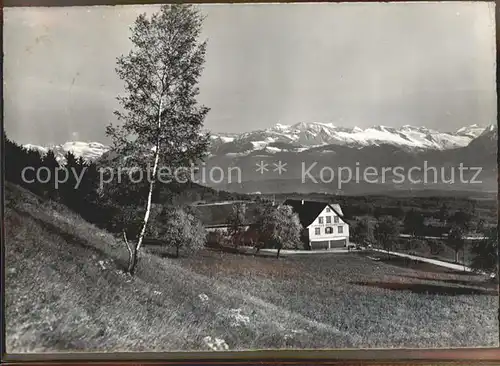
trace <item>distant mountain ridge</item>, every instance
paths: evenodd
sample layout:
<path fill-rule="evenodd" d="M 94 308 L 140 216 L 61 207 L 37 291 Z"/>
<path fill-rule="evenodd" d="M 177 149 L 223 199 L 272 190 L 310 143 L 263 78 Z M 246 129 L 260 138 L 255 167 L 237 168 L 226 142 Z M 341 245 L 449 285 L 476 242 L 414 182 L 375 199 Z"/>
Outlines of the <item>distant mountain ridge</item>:
<path fill-rule="evenodd" d="M 47 153 L 50 149 L 53 151 L 59 163 L 65 163 L 65 155 L 69 152 L 73 153 L 78 158 L 82 157 L 84 159 L 88 161 L 94 161 L 101 157 L 104 153 L 108 151 L 109 147 L 101 143 L 97 142 L 70 141 L 60 145 L 38 146 L 40 145 L 26 144 L 23 147 L 30 150 L 35 150 L 39 152 L 43 155 Z"/>
<path fill-rule="evenodd" d="M 358 148 L 369 146 L 391 145 L 410 150 L 420 151 L 425 150 L 444 150 L 467 146 L 474 139 L 480 136 L 487 128 L 474 125 L 463 127 L 452 133 L 433 130 L 423 127 L 416 127 L 407 125 L 397 128 L 382 126 L 376 126 L 364 129 L 356 127 L 350 128 L 335 126 L 330 123 L 306 123 L 302 122 L 292 125 L 277 124 L 269 129 L 240 133 L 212 133 L 210 151 L 210 155 L 221 155 L 236 156 L 247 155 L 255 151 L 278 152 L 284 150 L 300 152 L 310 149 L 316 149 L 327 146 L 344 146 Z M 109 150 L 108 146 L 98 142 L 70 141 L 60 145 L 42 146 L 30 144 L 23 145 L 26 149 L 37 150 L 44 155 L 49 149 L 54 151 L 58 160 L 64 163 L 64 155 L 70 151 L 77 156 L 92 161 L 98 158 L 105 152 Z"/>
<path fill-rule="evenodd" d="M 365 129 L 336 127 L 328 124 L 312 123 L 303 123 L 292 126 L 277 125 L 269 129 L 238 134 L 212 134 L 209 155 L 204 164 L 206 171 L 214 167 L 225 172 L 231 167 L 238 167 L 242 172 L 240 181 L 228 181 L 228 176 L 221 182 L 204 181 L 199 183 L 215 189 L 241 193 L 261 192 L 266 193 L 293 192 L 307 193 L 311 192 L 338 193 L 340 188 L 333 184 L 313 184 L 310 180 L 304 184 L 301 178 L 303 170 L 302 165 L 309 166 L 317 164 L 311 174 L 321 174 L 321 168 L 354 167 L 366 168 L 401 167 L 408 169 L 414 166 L 421 167 L 425 165 L 447 168 L 463 166 L 483 168 L 481 184 L 431 184 L 421 188 L 411 184 L 373 184 L 362 181 L 350 185 L 344 185 L 341 190 L 346 194 L 352 193 L 361 194 L 371 191 L 398 189 L 497 190 L 497 152 L 498 130 L 497 126 L 480 127 L 476 125 L 464 127 L 453 133 L 440 132 L 421 127 L 404 126 L 400 128 L 380 126 Z M 64 154 L 69 150 L 76 156 L 92 161 L 105 161 L 109 148 L 105 145 L 95 142 L 68 142 L 54 147 L 43 147 L 34 145 L 25 145 L 26 148 L 39 150 L 43 155 L 50 148 L 54 150 L 59 161 L 64 164 Z M 282 174 L 274 169 L 275 164 L 281 161 L 286 164 L 286 170 Z M 268 171 L 263 175 L 256 168 L 259 163 L 268 164 Z"/>
<path fill-rule="evenodd" d="M 416 127 L 408 125 L 398 128 L 383 126 L 376 126 L 364 129 L 357 127 L 349 128 L 336 126 L 330 123 L 302 123 L 291 125 L 277 124 L 271 128 L 238 134 L 212 134 L 212 153 L 216 155 L 220 153 L 227 154 L 243 154 L 252 151 L 266 149 L 271 152 L 283 149 L 302 151 L 309 148 L 327 145 L 335 145 L 361 148 L 367 146 L 388 144 L 412 150 L 444 150 L 467 146 L 472 140 L 480 135 L 486 129 L 477 125 L 473 125 L 461 128 L 455 132 L 441 132 L 423 127 Z"/>

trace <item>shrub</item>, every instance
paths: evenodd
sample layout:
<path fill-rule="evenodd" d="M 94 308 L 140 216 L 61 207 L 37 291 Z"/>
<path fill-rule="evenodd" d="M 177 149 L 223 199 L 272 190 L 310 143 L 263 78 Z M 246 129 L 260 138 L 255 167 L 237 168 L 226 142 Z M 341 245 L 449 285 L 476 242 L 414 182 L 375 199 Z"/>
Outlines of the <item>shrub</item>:
<path fill-rule="evenodd" d="M 431 239 L 432 240 L 428 240 L 427 244 L 428 244 L 430 252 L 433 255 L 437 255 L 441 254 L 445 251 L 445 247 L 446 247 L 443 241 Z"/>
<path fill-rule="evenodd" d="M 210 232 L 207 234 L 206 245 L 208 247 L 215 248 L 219 248 L 224 246 L 226 243 L 228 238 L 227 237 L 224 233 L 218 230 Z"/>
<path fill-rule="evenodd" d="M 427 255 L 430 251 L 430 249 L 428 243 L 424 240 L 416 239 L 412 239 L 414 240 L 409 240 L 408 245 L 409 243 L 409 250 L 414 252 L 420 255 Z"/>

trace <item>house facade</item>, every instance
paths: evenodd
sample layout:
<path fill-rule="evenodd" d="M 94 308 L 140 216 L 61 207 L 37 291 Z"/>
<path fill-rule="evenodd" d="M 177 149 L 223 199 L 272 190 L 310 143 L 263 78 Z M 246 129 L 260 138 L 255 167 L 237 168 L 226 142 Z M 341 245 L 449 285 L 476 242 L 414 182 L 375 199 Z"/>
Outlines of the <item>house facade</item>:
<path fill-rule="evenodd" d="M 340 205 L 336 204 L 330 204 L 326 202 L 322 202 L 298 200 L 286 200 L 284 204 L 291 206 L 298 215 L 303 228 L 302 239 L 306 248 L 310 248 L 311 250 L 340 248 L 348 246 L 349 242 L 349 226 L 344 219 Z"/>

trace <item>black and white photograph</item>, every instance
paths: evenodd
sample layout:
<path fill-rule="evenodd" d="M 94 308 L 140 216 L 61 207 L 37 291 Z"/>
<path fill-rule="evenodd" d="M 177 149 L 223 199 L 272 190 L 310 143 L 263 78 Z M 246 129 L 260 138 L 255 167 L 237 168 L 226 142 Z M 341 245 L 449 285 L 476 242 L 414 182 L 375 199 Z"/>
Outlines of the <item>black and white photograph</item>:
<path fill-rule="evenodd" d="M 497 112 L 495 2 L 469 2 L 182 4 L 44 7 L 11 7 L 3 9 L 4 189 L 5 344 L 7 354 L 89 352 L 219 352 L 267 350 L 416 349 L 499 347 Z"/>

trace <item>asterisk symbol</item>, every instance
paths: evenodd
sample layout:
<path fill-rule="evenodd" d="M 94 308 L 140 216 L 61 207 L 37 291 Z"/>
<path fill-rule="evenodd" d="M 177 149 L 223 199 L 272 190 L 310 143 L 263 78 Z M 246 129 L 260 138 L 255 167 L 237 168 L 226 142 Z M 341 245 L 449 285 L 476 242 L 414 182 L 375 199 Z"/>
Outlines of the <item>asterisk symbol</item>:
<path fill-rule="evenodd" d="M 256 171 L 261 173 L 262 175 L 263 173 L 268 171 L 268 164 L 262 161 L 259 162 L 261 163 L 256 163 L 257 168 Z"/>
<path fill-rule="evenodd" d="M 281 160 L 276 164 L 277 163 L 272 164 L 276 167 L 274 170 L 274 171 L 278 171 L 278 174 L 281 175 L 282 173 L 287 171 L 287 169 L 285 168 L 287 165 L 287 163 L 283 163 Z"/>

